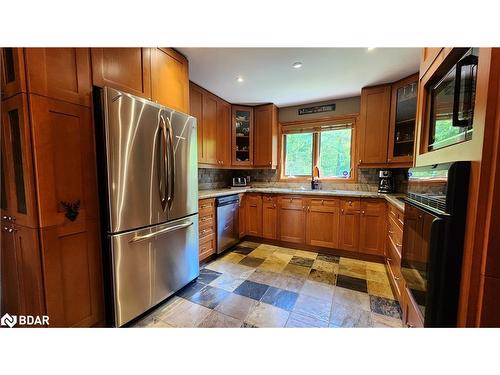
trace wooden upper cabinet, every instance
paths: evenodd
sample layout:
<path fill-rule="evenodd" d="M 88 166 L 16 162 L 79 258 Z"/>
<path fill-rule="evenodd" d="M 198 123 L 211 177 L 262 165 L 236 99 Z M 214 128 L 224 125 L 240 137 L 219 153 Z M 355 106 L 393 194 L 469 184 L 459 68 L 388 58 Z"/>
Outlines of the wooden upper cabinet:
<path fill-rule="evenodd" d="M 291 196 L 281 196 L 278 198 L 279 212 L 278 218 L 279 224 L 279 239 L 283 241 L 298 243 L 305 243 L 305 226 L 306 212 L 305 199 L 301 197 Z"/>
<path fill-rule="evenodd" d="M 90 50 L 87 48 L 25 48 L 26 69 L 29 92 L 56 99 L 90 107 L 91 103 L 91 94 L 92 86 L 91 81 Z"/>
<path fill-rule="evenodd" d="M 277 233 L 278 211 L 276 202 L 277 198 L 272 195 L 264 195 L 262 198 L 262 237 L 270 239 L 277 239 Z"/>
<path fill-rule="evenodd" d="M 40 226 L 44 227 L 64 224 L 64 231 L 77 229 L 88 219 L 98 220 L 97 192 L 94 135 L 91 117 L 91 109 L 73 104 L 35 95 L 31 95 L 30 101 L 35 169 L 37 182 L 37 190 Z"/>
<path fill-rule="evenodd" d="M 332 199 L 310 198 L 307 203 L 306 236 L 306 244 L 331 248 L 339 248 L 339 234 L 340 212 L 340 201 L 337 199 Z"/>
<path fill-rule="evenodd" d="M 217 164 L 223 167 L 231 167 L 231 105 L 220 98 L 217 103 L 217 113 L 216 136 L 216 144 Z"/>
<path fill-rule="evenodd" d="M 217 98 L 209 93 L 204 93 L 203 96 L 202 106 L 203 130 L 203 157 L 204 163 L 216 165 L 217 164 L 217 114 Z"/>
<path fill-rule="evenodd" d="M 246 232 L 248 235 L 260 237 L 262 236 L 262 198 L 260 194 L 248 194 L 246 198 L 245 206 L 246 216 Z"/>
<path fill-rule="evenodd" d="M 422 77 L 426 72 L 431 65 L 439 54 L 443 48 L 441 47 L 435 47 L 431 48 L 427 47 L 423 47 L 422 50 L 421 57 L 419 73 L 420 71 L 420 77 Z"/>
<path fill-rule="evenodd" d="M 386 239 L 386 205 L 385 201 L 378 199 L 361 199 L 360 211 L 359 244 L 359 252 L 368 254 L 379 255 L 383 255 Z"/>
<path fill-rule="evenodd" d="M 363 88 L 361 94 L 361 102 L 359 132 L 359 158 L 358 165 L 383 164 L 387 162 L 388 138 L 391 94 L 391 86 L 388 85 L 373 87 Z"/>
<path fill-rule="evenodd" d="M 31 129 L 29 123 L 28 103 L 26 94 L 18 94 L 2 102 L 2 215 L 9 216 L 18 224 L 33 228 L 37 226 L 36 201 L 34 181 L 33 177 Z"/>
<path fill-rule="evenodd" d="M 271 168 L 276 168 L 278 158 L 277 154 L 278 140 L 278 110 L 276 106 L 272 104 L 260 106 L 254 108 L 254 157 L 253 164 L 256 167 Z"/>
<path fill-rule="evenodd" d="M 1 78 L 1 98 L 5 99 L 21 92 L 26 92 L 26 83 L 23 48 L 2 48 L 1 55 L 2 60 L 1 67 L 2 65 Z"/>
<path fill-rule="evenodd" d="M 340 214 L 339 247 L 341 249 L 358 252 L 359 244 L 360 218 L 360 199 L 340 199 L 340 204 L 341 210 Z"/>
<path fill-rule="evenodd" d="M 152 99 L 161 104 L 174 109 L 185 113 L 189 113 L 189 90 L 188 63 L 187 59 L 181 54 L 170 48 L 156 48 L 152 49 L 151 64 L 151 77 Z"/>
<path fill-rule="evenodd" d="M 253 107 L 236 106 L 232 105 L 232 166 L 252 166 L 253 164 L 254 125 L 253 114 Z"/>
<path fill-rule="evenodd" d="M 196 85 L 190 82 L 190 95 L 189 93 L 190 108 L 189 112 L 191 116 L 195 117 L 197 121 L 197 141 L 198 163 L 205 163 L 204 141 L 203 143 L 204 136 L 203 115 L 203 90 Z"/>
<path fill-rule="evenodd" d="M 93 84 L 100 87 L 108 86 L 138 96 L 151 99 L 151 48 L 92 48 L 91 51 L 93 80 Z"/>
<path fill-rule="evenodd" d="M 392 85 L 390 121 L 388 145 L 388 154 L 387 159 L 388 163 L 407 163 L 408 168 L 412 166 L 415 135 L 418 83 L 418 74 L 415 74 L 397 82 Z"/>

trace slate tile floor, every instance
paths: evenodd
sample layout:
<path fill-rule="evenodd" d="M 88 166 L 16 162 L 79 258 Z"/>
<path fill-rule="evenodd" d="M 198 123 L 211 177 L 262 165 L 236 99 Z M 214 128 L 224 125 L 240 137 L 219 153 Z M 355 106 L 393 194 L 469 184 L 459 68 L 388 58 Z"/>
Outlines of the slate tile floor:
<path fill-rule="evenodd" d="M 197 280 L 191 283 L 134 325 L 134 327 L 240 327 L 246 328 L 283 327 L 401 327 L 401 309 L 392 292 L 384 265 L 347 258 L 327 255 L 246 241 L 238 245 L 221 257 L 203 267 Z"/>

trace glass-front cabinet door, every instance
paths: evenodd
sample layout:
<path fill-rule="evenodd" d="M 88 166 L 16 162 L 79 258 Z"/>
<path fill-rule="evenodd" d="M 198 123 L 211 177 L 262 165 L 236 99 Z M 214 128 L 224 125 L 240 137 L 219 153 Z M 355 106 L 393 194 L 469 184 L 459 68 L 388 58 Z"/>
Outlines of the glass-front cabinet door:
<path fill-rule="evenodd" d="M 252 165 L 253 161 L 253 107 L 233 106 L 232 109 L 232 165 Z"/>
<path fill-rule="evenodd" d="M 391 163 L 412 163 L 414 146 L 416 117 L 418 82 L 418 75 L 414 75 L 398 82 L 392 86 L 391 119 L 389 136 L 388 161 Z"/>
<path fill-rule="evenodd" d="M 31 151 L 31 141 L 29 129 L 29 122 L 27 110 L 27 99 L 25 94 L 19 94 L 2 102 L 2 187 L 1 201 L 2 207 L 2 218 L 25 226 L 32 227 L 36 227 L 35 198 L 32 190 L 33 182 L 33 175 Z"/>

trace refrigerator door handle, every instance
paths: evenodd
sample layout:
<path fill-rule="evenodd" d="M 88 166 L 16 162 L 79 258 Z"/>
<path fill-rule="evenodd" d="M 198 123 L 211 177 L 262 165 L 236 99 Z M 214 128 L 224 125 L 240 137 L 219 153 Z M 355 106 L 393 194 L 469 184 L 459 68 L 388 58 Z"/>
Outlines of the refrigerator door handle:
<path fill-rule="evenodd" d="M 164 118 L 160 114 L 159 126 L 161 130 L 161 144 L 163 147 L 159 146 L 162 151 L 162 155 L 159 156 L 161 161 L 158 165 L 159 190 L 161 205 L 164 212 L 167 206 L 168 201 L 167 197 L 168 193 L 168 182 L 166 173 L 167 167 L 167 131 L 166 124 Z"/>
<path fill-rule="evenodd" d="M 184 222 L 180 224 L 169 227 L 150 233 L 144 235 L 136 236 L 132 239 L 131 238 L 130 242 L 136 242 L 146 240 L 159 235 L 169 233 L 178 230 L 182 229 L 187 228 L 193 225 L 195 223 L 192 221 L 187 221 L 189 222 Z"/>
<path fill-rule="evenodd" d="M 173 128 L 171 124 L 170 120 L 167 116 L 167 127 L 169 136 L 168 138 L 169 142 L 168 149 L 168 171 L 169 175 L 168 180 L 168 195 L 167 199 L 169 210 L 173 203 L 175 191 L 175 157 L 173 137 Z"/>

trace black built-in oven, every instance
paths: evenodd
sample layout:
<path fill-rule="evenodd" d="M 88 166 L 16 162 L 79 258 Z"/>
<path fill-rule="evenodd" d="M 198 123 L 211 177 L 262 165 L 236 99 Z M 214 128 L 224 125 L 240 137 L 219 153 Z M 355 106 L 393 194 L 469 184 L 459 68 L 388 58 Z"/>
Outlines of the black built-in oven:
<path fill-rule="evenodd" d="M 470 162 L 453 162 L 409 169 L 408 193 L 405 201 L 404 228 L 402 252 L 402 272 L 410 296 L 418 307 L 424 319 L 424 326 L 429 327 L 455 327 L 456 323 L 461 271 L 469 178 Z"/>

